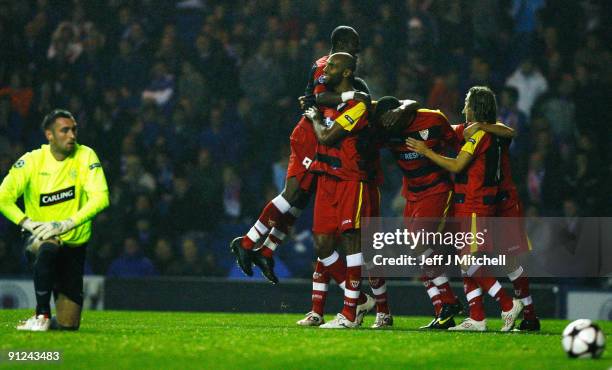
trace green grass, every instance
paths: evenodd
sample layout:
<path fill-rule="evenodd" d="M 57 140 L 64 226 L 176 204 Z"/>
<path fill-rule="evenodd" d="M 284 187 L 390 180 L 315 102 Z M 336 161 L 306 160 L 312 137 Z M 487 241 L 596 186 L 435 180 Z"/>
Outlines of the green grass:
<path fill-rule="evenodd" d="M 421 331 L 416 328 L 429 320 L 424 317 L 396 317 L 394 329 L 379 331 L 369 329 L 347 330 L 327 330 L 297 327 L 295 323 L 302 315 L 282 314 L 246 314 L 88 311 L 84 313 L 80 332 L 50 332 L 42 333 L 18 332 L 14 329 L 15 323 L 29 315 L 31 311 L 19 310 L 2 310 L 0 314 L 0 352 L 8 350 L 62 350 L 63 356 L 62 367 L 74 369 L 123 368 L 138 369 L 142 368 L 277 369 L 395 368 L 402 369 L 426 368 L 433 369 L 451 368 L 456 369 L 608 369 L 612 367 L 612 355 L 606 352 L 600 360 L 569 360 L 561 349 L 560 334 L 567 322 L 563 320 L 542 320 L 543 330 L 539 334 L 505 333 L 494 332 L 502 326 L 499 320 L 490 320 L 489 326 L 492 331 L 485 333 L 458 333 Z M 605 333 L 612 333 L 612 322 L 599 322 Z M 0 360 L 0 368 L 15 367 L 4 359 Z M 364 324 L 371 324 L 374 317 L 368 316 Z"/>

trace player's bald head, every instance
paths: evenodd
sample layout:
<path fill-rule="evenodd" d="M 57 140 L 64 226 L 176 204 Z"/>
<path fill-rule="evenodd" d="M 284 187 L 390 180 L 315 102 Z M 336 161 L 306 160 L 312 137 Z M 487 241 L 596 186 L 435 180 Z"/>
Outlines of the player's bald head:
<path fill-rule="evenodd" d="M 331 55 L 328 61 L 330 61 L 338 66 L 338 68 L 342 70 L 347 69 L 354 73 L 356 66 L 356 61 L 354 57 L 350 54 L 345 52 L 339 52 Z"/>

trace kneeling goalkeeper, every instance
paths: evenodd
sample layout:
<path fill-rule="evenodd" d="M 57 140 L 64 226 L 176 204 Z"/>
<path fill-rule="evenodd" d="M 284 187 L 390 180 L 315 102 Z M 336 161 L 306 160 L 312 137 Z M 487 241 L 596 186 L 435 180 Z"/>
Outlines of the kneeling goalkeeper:
<path fill-rule="evenodd" d="M 87 242 L 91 235 L 91 219 L 109 205 L 108 187 L 101 164 L 96 154 L 91 148 L 77 143 L 77 124 L 72 114 L 64 110 L 56 109 L 43 118 L 42 128 L 48 144 L 25 154 L 14 164 L 0 186 L 0 211 L 12 222 L 21 226 L 26 233 L 26 251 L 33 262 L 33 275 L 37 306 L 35 315 L 17 326 L 17 330 L 38 331 L 50 330 L 51 322 L 50 298 L 53 291 L 56 305 L 56 325 L 58 329 L 75 330 L 79 329 L 83 299 L 83 276 Z M 25 213 L 16 205 L 17 199 L 24 195 Z"/>

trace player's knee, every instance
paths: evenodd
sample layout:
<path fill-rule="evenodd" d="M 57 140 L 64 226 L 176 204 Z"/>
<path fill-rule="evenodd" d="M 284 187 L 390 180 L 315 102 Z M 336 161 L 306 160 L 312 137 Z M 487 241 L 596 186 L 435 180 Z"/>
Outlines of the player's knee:
<path fill-rule="evenodd" d="M 35 267 L 39 266 L 43 264 L 47 264 L 50 261 L 54 260 L 57 255 L 59 251 L 59 245 L 49 242 L 43 242 L 38 249 L 34 263 Z"/>

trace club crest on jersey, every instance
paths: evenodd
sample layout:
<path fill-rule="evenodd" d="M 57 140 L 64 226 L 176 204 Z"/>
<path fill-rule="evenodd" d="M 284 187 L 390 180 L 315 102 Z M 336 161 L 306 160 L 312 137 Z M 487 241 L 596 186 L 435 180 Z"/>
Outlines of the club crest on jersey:
<path fill-rule="evenodd" d="M 429 129 L 419 130 L 419 134 L 423 140 L 427 140 L 429 136 Z"/>
<path fill-rule="evenodd" d="M 39 206 L 41 207 L 54 205 L 60 203 L 74 199 L 75 199 L 75 185 L 67 188 L 56 191 L 52 193 L 40 194 L 40 199 Z"/>
<path fill-rule="evenodd" d="M 360 281 L 356 280 L 351 280 L 350 282 L 350 286 L 355 289 L 359 287 Z"/>
<path fill-rule="evenodd" d="M 325 75 L 320 75 L 322 76 L 319 76 L 317 80 L 319 82 L 317 83 L 324 84 L 326 82 L 325 79 Z"/>

